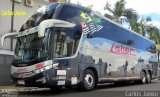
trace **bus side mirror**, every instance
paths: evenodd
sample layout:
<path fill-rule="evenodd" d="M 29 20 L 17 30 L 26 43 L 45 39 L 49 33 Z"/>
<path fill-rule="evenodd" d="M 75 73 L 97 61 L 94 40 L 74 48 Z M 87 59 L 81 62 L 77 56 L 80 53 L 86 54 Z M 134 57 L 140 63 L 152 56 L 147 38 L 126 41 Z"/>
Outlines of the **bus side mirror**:
<path fill-rule="evenodd" d="M 2 36 L 1 41 L 1 46 L 5 45 L 4 44 L 5 39 L 11 37 L 17 36 L 19 32 L 11 32 L 13 33 L 8 33 Z"/>
<path fill-rule="evenodd" d="M 72 28 L 76 26 L 76 24 L 65 21 L 54 19 L 47 19 L 49 20 L 45 20 L 40 23 L 38 33 L 39 38 L 40 37 L 44 37 L 45 30 L 48 28 L 53 27 L 61 27 L 68 28 Z"/>

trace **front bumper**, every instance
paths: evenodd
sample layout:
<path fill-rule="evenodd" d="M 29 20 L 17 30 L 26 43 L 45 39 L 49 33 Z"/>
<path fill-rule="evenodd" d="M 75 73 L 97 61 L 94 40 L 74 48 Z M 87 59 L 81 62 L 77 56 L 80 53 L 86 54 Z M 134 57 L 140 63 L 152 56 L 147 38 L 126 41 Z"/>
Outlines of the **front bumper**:
<path fill-rule="evenodd" d="M 71 81 L 70 70 L 61 70 L 55 69 L 51 68 L 53 69 L 43 70 L 45 71 L 32 75 L 34 76 L 26 77 L 20 77 L 22 76 L 17 77 L 18 74 L 16 74 L 11 75 L 11 78 L 15 84 L 16 83 L 18 85 L 26 86 L 37 87 L 50 87 L 65 86 L 71 86 Z M 58 72 L 60 71 L 66 71 L 66 73 L 59 74 Z M 14 76 L 16 75 L 16 77 Z"/>

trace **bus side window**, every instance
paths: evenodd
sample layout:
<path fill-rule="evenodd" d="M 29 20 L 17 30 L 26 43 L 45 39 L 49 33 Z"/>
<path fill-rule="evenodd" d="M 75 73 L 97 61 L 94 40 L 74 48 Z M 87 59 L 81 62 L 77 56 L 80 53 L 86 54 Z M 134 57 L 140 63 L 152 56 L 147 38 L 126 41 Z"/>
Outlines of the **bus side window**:
<path fill-rule="evenodd" d="M 72 56 L 76 53 L 78 46 L 80 38 L 82 34 L 81 35 L 81 31 L 77 31 L 76 27 L 75 29 L 69 28 L 56 28 L 54 33 L 52 33 L 52 35 L 54 39 L 52 41 L 52 45 L 55 45 L 53 46 L 54 50 L 54 57 L 60 58 L 63 57 L 68 57 Z"/>
<path fill-rule="evenodd" d="M 128 40 L 126 41 L 126 45 L 127 45 L 131 46 L 135 44 L 133 40 Z"/>
<path fill-rule="evenodd" d="M 155 45 L 151 45 L 147 47 L 146 46 L 147 51 L 151 52 L 152 53 L 156 53 L 156 46 Z"/>

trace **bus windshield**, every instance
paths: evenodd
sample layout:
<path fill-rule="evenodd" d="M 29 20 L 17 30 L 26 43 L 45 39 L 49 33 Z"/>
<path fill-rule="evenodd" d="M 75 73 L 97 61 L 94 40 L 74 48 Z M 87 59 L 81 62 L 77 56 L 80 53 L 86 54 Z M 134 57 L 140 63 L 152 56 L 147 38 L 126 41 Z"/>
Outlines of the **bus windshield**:
<path fill-rule="evenodd" d="M 20 30 L 20 32 L 26 30 L 26 29 L 30 29 L 30 28 L 38 26 L 41 22 L 47 19 L 52 19 L 53 16 L 58 5 L 58 3 L 56 4 L 51 4 L 47 6 L 44 6 L 38 9 L 37 12 L 32 15 L 31 14 L 31 18 L 30 16 L 27 20 L 22 26 Z"/>
<path fill-rule="evenodd" d="M 16 60 L 21 60 L 23 62 L 29 61 L 37 59 L 44 58 L 48 56 L 47 52 L 48 46 L 47 48 L 48 38 L 48 33 L 46 32 L 44 37 L 40 38 L 38 37 L 38 33 L 31 34 L 26 36 L 19 37 L 17 40 L 17 41 L 15 49 L 15 55 L 17 56 L 16 58 L 15 56 Z"/>
<path fill-rule="evenodd" d="M 23 62 L 31 62 L 29 61 L 44 59 L 44 61 L 47 57 L 52 56 L 55 58 L 71 57 L 72 56 L 76 53 L 79 43 L 82 34 L 81 31 L 75 28 L 53 28 L 55 27 L 46 29 L 44 37 L 38 37 L 38 33 L 30 34 L 25 36 L 19 37 L 18 37 L 16 46 L 15 51 L 15 60 Z"/>

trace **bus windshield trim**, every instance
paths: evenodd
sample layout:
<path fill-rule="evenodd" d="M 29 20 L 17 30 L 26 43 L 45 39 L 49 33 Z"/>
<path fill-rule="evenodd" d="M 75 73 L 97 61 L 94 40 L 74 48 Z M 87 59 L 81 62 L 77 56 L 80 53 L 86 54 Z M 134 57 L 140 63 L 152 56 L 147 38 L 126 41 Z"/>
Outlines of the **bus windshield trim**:
<path fill-rule="evenodd" d="M 44 20 L 44 21 L 40 23 L 39 27 L 38 36 L 40 37 L 44 37 L 45 30 L 48 28 L 53 27 L 61 27 L 68 28 L 72 28 L 76 26 L 76 24 L 65 21 L 60 20 L 56 19 L 47 19 L 49 20 Z"/>

